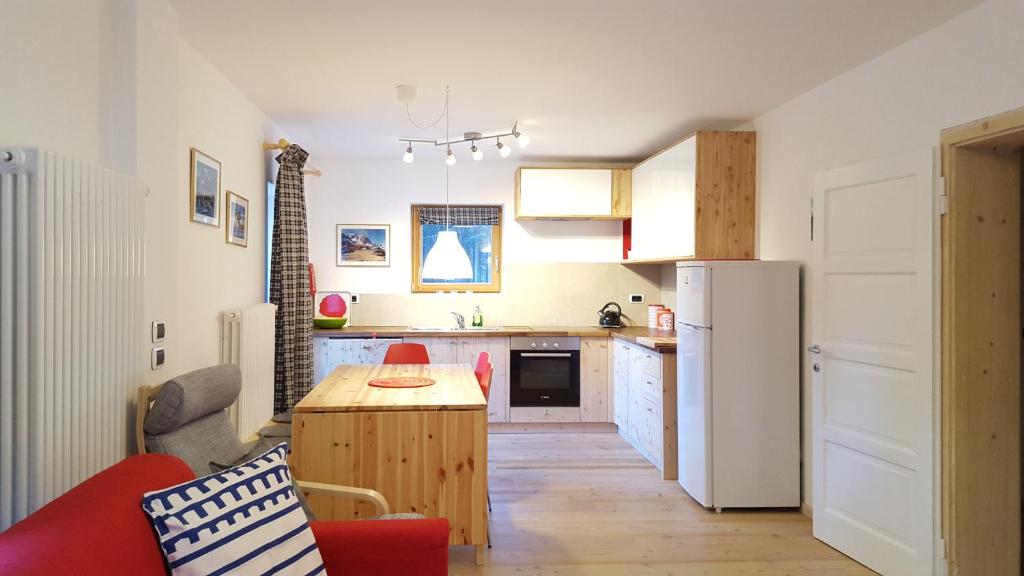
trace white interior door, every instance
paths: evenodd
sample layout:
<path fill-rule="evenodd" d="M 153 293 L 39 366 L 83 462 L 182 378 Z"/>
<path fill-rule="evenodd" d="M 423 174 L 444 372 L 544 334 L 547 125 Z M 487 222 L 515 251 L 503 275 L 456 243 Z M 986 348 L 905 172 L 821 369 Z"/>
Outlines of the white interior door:
<path fill-rule="evenodd" d="M 813 365 L 813 535 L 878 572 L 893 575 L 923 575 L 933 573 L 933 440 L 934 390 L 932 371 L 932 288 L 933 170 L 931 153 L 927 150 L 898 157 L 891 157 L 819 173 L 814 192 L 815 235 L 814 300 L 814 345 L 821 349 L 806 356 Z"/>

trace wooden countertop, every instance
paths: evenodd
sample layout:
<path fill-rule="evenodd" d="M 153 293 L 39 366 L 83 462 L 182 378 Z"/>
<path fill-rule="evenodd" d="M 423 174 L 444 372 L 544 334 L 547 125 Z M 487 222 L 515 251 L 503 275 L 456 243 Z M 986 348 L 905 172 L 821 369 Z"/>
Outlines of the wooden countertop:
<path fill-rule="evenodd" d="M 426 365 L 340 365 L 294 407 L 294 413 L 405 411 L 479 410 L 486 410 L 487 404 L 471 366 L 467 364 L 432 364 Z M 391 376 L 420 376 L 435 379 L 435 385 L 417 388 L 380 388 L 367 385 L 370 380 Z"/>
<path fill-rule="evenodd" d="M 435 331 L 412 330 L 410 326 L 353 326 L 339 329 L 328 329 L 314 328 L 314 336 L 326 337 L 339 336 L 354 338 L 386 337 L 429 337 L 450 336 L 454 337 L 525 336 L 544 336 L 611 337 L 637 344 L 659 352 L 674 352 L 676 348 L 676 334 L 674 330 L 663 330 L 637 326 L 630 326 L 619 328 L 604 328 L 593 326 L 504 326 L 499 330 L 481 331 L 483 330 Z"/>

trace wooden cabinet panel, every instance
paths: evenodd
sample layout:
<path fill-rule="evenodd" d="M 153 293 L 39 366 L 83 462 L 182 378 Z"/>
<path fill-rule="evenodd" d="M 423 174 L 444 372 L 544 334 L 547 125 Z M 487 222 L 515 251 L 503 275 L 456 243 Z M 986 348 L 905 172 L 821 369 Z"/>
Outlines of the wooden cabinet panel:
<path fill-rule="evenodd" d="M 580 418 L 582 422 L 608 422 L 612 421 L 610 412 L 609 377 L 608 371 L 609 337 L 583 337 L 581 340 L 580 367 L 581 389 Z"/>
<path fill-rule="evenodd" d="M 508 367 L 509 345 L 509 337 L 460 337 L 458 341 L 457 362 L 470 364 L 475 367 L 480 353 L 485 351 L 490 354 L 494 370 L 488 404 L 488 422 L 508 422 L 509 394 Z"/>
<path fill-rule="evenodd" d="M 315 337 L 313 345 L 314 353 L 314 382 L 319 383 L 337 366 L 343 364 L 381 364 L 390 344 L 402 342 L 399 338 L 366 339 L 358 338 Z"/>

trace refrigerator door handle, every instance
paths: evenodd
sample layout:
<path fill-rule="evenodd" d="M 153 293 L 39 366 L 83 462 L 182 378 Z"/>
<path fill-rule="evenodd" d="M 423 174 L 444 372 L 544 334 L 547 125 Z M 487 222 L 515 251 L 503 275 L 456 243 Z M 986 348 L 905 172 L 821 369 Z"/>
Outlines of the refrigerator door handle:
<path fill-rule="evenodd" d="M 682 322 L 677 322 L 677 327 L 689 329 L 695 331 L 710 331 L 711 327 L 699 326 Z"/>

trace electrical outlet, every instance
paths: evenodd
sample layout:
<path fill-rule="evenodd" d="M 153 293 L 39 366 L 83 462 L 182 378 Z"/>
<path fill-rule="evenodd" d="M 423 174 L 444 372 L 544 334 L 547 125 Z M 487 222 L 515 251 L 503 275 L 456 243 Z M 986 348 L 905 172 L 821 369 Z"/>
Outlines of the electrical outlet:
<path fill-rule="evenodd" d="M 156 370 L 160 368 L 165 364 L 166 356 L 165 347 L 153 347 L 151 354 L 151 369 Z"/>
<path fill-rule="evenodd" d="M 629 294 L 629 303 L 644 303 L 645 299 L 643 294 Z"/>
<path fill-rule="evenodd" d="M 353 304 L 358 304 L 360 298 L 359 294 L 355 293 L 351 293 L 350 296 L 352 305 Z"/>
<path fill-rule="evenodd" d="M 163 321 L 153 321 L 151 333 L 152 333 L 152 343 L 157 343 L 161 342 L 165 339 L 166 335 L 166 323 Z"/>

